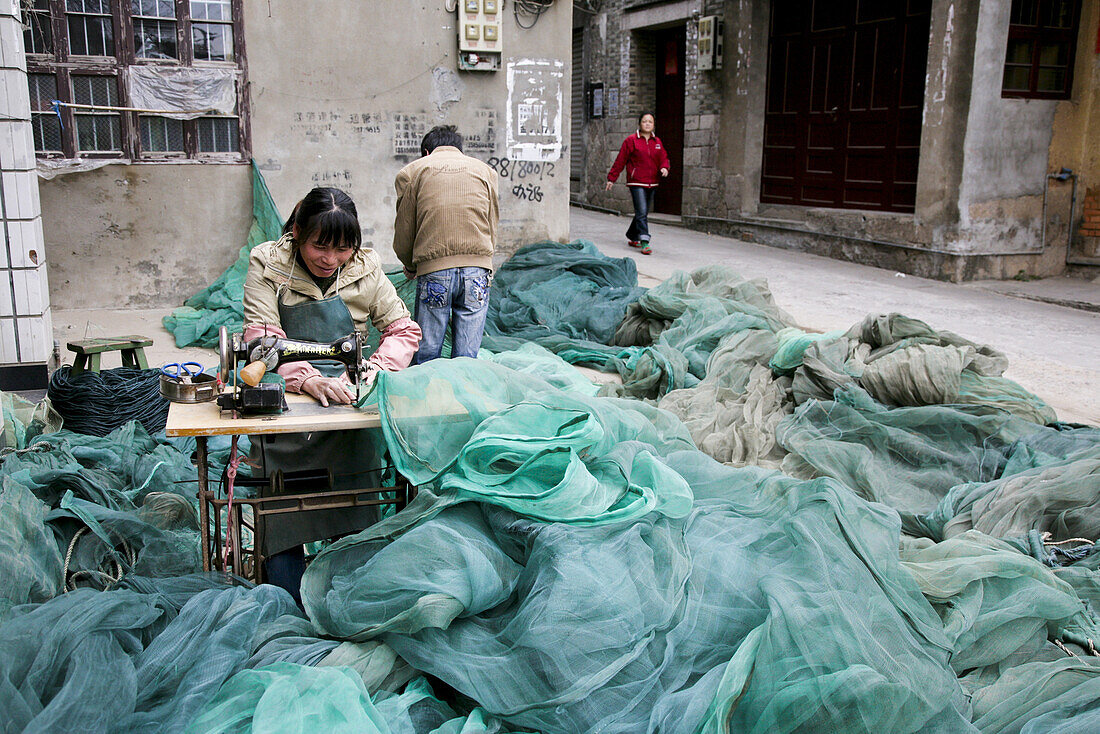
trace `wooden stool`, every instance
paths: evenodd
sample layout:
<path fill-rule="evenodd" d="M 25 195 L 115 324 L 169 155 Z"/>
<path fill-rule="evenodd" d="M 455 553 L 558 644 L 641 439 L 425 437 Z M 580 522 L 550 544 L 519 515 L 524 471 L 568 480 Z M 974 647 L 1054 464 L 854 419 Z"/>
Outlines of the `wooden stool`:
<path fill-rule="evenodd" d="M 76 354 L 70 375 L 76 376 L 88 369 L 96 373 L 100 372 L 102 352 L 122 351 L 122 366 L 143 369 L 148 369 L 148 364 L 142 348 L 153 345 L 153 341 L 142 336 L 132 335 L 119 337 L 97 338 L 67 343 L 67 348 Z"/>

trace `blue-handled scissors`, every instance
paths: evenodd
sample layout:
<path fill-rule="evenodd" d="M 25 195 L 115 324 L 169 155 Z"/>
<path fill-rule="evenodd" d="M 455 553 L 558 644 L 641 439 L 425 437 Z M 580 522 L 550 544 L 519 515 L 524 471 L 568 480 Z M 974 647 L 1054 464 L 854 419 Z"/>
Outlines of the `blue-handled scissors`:
<path fill-rule="evenodd" d="M 165 364 L 161 369 L 161 373 L 166 376 L 178 380 L 185 378 L 183 377 L 191 378 L 203 373 L 204 369 L 200 363 L 194 362 L 177 363 Z"/>

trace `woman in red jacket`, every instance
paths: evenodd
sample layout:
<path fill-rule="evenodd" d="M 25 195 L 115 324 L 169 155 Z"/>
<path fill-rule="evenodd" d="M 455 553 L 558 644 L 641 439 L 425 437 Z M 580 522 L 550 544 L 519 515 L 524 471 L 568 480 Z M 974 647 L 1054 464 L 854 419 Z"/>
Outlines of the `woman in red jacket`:
<path fill-rule="evenodd" d="M 625 140 L 607 178 L 606 190 L 610 190 L 624 168 L 627 172 L 627 184 L 632 196 L 635 214 L 626 233 L 629 245 L 640 248 L 643 254 L 651 254 L 648 214 L 653 206 L 655 192 L 660 178 L 668 175 L 670 163 L 665 148 L 654 133 L 655 119 L 653 114 L 646 112 L 639 116 L 638 131 Z"/>

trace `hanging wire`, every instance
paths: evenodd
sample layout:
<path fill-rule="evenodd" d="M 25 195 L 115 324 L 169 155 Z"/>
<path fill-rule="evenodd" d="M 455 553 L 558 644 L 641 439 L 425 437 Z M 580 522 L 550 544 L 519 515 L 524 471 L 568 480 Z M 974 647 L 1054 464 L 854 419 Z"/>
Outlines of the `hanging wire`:
<path fill-rule="evenodd" d="M 551 7 L 555 0 L 513 0 L 513 11 L 516 23 L 522 29 L 528 30 L 534 27 L 537 23 L 541 15 Z M 530 24 L 525 24 L 520 18 L 521 14 L 532 17 Z"/>

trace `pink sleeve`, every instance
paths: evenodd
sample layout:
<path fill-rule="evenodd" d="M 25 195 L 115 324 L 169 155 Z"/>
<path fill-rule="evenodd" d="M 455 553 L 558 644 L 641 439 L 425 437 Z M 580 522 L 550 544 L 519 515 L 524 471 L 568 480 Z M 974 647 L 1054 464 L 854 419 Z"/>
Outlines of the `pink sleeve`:
<path fill-rule="evenodd" d="M 396 320 L 384 329 L 381 335 L 381 343 L 373 355 L 367 361 L 384 371 L 395 372 L 409 366 L 418 348 L 422 333 L 418 324 L 408 317 L 404 317 Z"/>
<path fill-rule="evenodd" d="M 303 384 L 308 378 L 321 376 L 320 372 L 307 361 L 285 363 L 277 367 L 275 372 L 286 380 L 286 389 L 293 393 L 301 393 Z M 265 335 L 273 335 L 285 338 L 287 334 L 275 325 L 251 324 L 245 327 L 243 337 L 246 342 Z"/>

